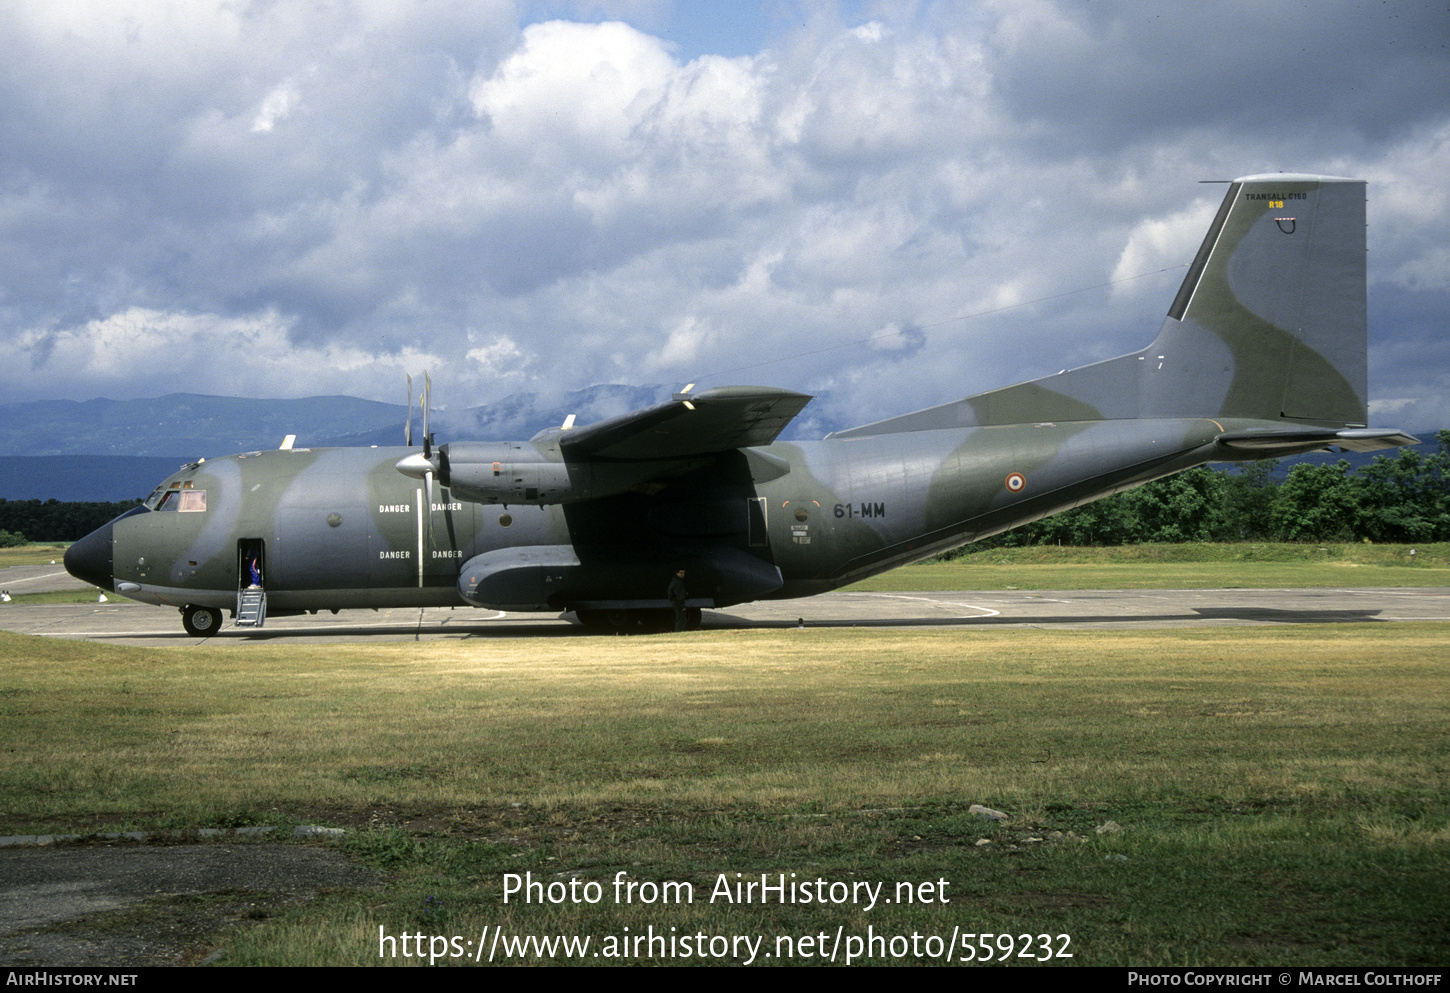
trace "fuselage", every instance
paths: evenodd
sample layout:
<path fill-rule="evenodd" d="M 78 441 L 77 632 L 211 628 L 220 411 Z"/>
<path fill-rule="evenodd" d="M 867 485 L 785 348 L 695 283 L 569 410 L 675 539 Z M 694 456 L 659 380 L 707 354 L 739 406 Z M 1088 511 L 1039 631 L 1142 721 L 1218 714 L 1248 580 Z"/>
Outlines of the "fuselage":
<path fill-rule="evenodd" d="M 79 576 L 134 600 L 159 605 L 235 608 L 239 588 L 263 586 L 271 613 L 369 607 L 473 605 L 520 611 L 659 607 L 675 567 L 691 570 L 694 603 L 717 608 L 752 599 L 806 597 L 1213 458 L 1213 439 L 1225 429 L 1215 420 L 1177 419 L 1051 423 L 904 432 L 879 436 L 772 445 L 722 453 L 667 480 L 607 498 L 568 504 L 492 504 L 457 500 L 444 485 L 430 487 L 397 471 L 397 462 L 418 449 L 292 449 L 248 453 L 189 464 L 157 487 L 145 505 L 74 545 L 66 566 Z"/>

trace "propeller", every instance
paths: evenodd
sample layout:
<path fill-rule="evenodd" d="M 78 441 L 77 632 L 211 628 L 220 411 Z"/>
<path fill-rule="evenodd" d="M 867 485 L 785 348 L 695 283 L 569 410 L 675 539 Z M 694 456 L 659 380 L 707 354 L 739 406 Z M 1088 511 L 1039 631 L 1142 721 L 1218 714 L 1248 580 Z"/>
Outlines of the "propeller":
<path fill-rule="evenodd" d="M 412 446 L 412 411 L 411 407 L 412 393 L 412 379 L 411 375 L 406 375 L 407 385 L 407 401 L 405 407 L 407 414 L 405 425 L 405 444 L 408 448 Z"/>
<path fill-rule="evenodd" d="M 433 451 L 433 437 L 429 429 L 429 416 L 431 401 L 431 378 L 425 370 L 423 390 L 419 393 L 423 424 L 423 452 L 406 455 L 396 463 L 397 470 L 404 475 L 423 480 L 425 501 L 424 524 L 426 540 L 431 545 L 433 494 L 433 483 L 435 475 L 441 471 L 441 456 Z M 405 432 L 405 439 L 411 448 L 411 376 L 409 376 L 408 420 Z"/>

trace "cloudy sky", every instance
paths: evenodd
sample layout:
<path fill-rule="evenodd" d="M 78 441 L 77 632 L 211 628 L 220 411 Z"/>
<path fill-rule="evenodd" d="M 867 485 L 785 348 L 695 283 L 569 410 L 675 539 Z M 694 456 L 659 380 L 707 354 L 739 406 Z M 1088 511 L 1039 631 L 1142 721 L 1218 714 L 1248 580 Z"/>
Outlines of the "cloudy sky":
<path fill-rule="evenodd" d="M 759 383 L 825 394 L 832 419 L 863 422 L 1132 350 L 1152 340 L 1224 189 L 1198 182 L 1280 170 L 1368 178 L 1372 421 L 1411 429 L 1450 426 L 1450 11 L 1443 0 L 1201 0 L 978 0 L 971 2 L 351 0 L 6 0 L 0 17 L 0 380 L 5 400 L 131 398 L 185 392 L 284 398 L 337 393 L 401 402 L 405 374 L 432 370 L 437 405 L 465 408 L 523 391 L 556 393 L 597 383 Z"/>

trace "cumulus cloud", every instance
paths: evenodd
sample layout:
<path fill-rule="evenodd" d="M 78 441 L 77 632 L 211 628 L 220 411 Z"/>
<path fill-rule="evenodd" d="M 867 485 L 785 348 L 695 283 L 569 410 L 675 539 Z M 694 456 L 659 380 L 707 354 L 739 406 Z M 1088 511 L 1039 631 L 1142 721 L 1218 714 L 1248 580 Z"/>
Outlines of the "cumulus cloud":
<path fill-rule="evenodd" d="M 556 19 L 525 23 L 507 0 L 327 0 L 309 5 L 19 0 L 0 9 L 0 121 L 0 310 L 6 398 L 154 395 L 177 390 L 293 396 L 336 391 L 393 400 L 404 372 L 428 367 L 449 396 L 478 403 L 518 390 L 571 390 L 599 382 L 757 382 L 829 393 L 831 416 L 865 421 L 1136 348 L 1152 338 L 1223 190 L 1196 182 L 1280 169 L 1369 178 L 1374 382 L 1422 399 L 1428 343 L 1450 296 L 1444 175 L 1450 170 L 1450 114 L 1439 99 L 1446 15 L 1427 6 L 1389 16 L 1358 0 L 1314 4 L 1222 0 L 1174 10 L 1143 0 L 1108 5 L 1052 0 L 990 0 L 980 4 L 877 5 L 856 21 L 825 5 L 786 5 L 757 51 L 726 57 L 674 44 L 668 34 L 697 8 L 664 0 L 596 0 L 538 5 Z"/>
<path fill-rule="evenodd" d="M 1112 273 L 1115 294 L 1134 293 L 1139 288 L 1133 283 L 1139 277 L 1166 267 L 1176 267 L 1186 259 L 1191 259 L 1202 241 L 1218 204 L 1207 199 L 1202 199 L 1185 209 L 1174 212 L 1165 217 L 1147 217 L 1133 226 Z"/>
<path fill-rule="evenodd" d="M 519 378 L 524 374 L 524 368 L 531 363 L 533 357 L 524 353 L 514 340 L 505 335 L 493 335 L 487 344 L 471 349 L 466 353 L 466 357 L 481 366 L 487 376 Z"/>
<path fill-rule="evenodd" d="M 289 81 L 280 85 L 269 93 L 264 100 L 251 126 L 251 132 L 270 132 L 279 120 L 285 119 L 298 99 L 297 88 Z"/>
<path fill-rule="evenodd" d="M 412 347 L 385 354 L 335 341 L 319 347 L 299 346 L 289 339 L 289 322 L 274 311 L 244 316 L 159 311 L 135 306 L 110 316 L 71 327 L 21 332 L 15 351 L 22 365 L 15 378 L 46 368 L 62 368 L 77 394 L 90 398 L 128 396 L 138 380 L 165 384 L 165 391 L 248 396 L 270 391 L 285 396 L 351 394 L 358 378 L 403 382 L 404 370 L 441 365 L 439 356 Z"/>

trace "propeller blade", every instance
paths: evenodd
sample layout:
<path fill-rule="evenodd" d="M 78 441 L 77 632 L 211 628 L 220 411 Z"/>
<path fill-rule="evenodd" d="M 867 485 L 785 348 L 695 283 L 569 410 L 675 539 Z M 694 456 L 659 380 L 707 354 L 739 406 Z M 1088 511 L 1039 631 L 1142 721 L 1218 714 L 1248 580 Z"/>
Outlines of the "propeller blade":
<path fill-rule="evenodd" d="M 407 412 L 407 416 L 405 424 L 405 445 L 410 448 L 412 444 L 412 436 L 411 432 L 412 416 L 411 404 L 412 392 L 412 380 L 411 375 L 406 375 L 407 383 L 407 400 L 405 408 Z"/>
<path fill-rule="evenodd" d="M 421 476 L 424 482 L 425 509 L 424 520 L 424 536 L 427 544 L 432 547 L 432 510 L 434 503 L 433 487 L 434 475 L 441 467 L 441 456 L 435 458 L 432 447 L 433 438 L 430 429 L 431 375 L 425 369 L 423 389 L 420 394 L 423 425 L 423 452 L 421 458 L 411 456 L 398 462 L 398 470 L 408 475 Z"/>
<path fill-rule="evenodd" d="M 423 391 L 420 398 L 423 410 L 424 451 L 425 457 L 431 456 L 432 437 L 429 427 L 429 413 L 431 405 L 431 377 L 425 369 Z"/>

